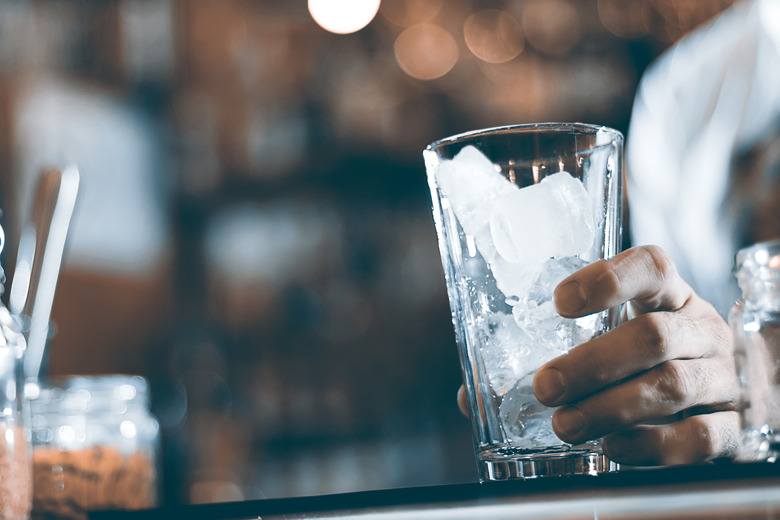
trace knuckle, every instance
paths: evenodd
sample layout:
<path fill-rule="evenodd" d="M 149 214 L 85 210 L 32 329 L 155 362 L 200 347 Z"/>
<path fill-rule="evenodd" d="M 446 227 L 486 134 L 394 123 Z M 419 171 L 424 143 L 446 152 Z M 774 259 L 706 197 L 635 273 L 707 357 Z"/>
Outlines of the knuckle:
<path fill-rule="evenodd" d="M 668 354 L 669 349 L 670 325 L 667 315 L 659 313 L 650 313 L 639 316 L 634 320 L 638 329 L 637 334 L 637 340 L 645 356 L 651 359 L 665 360 Z"/>
<path fill-rule="evenodd" d="M 602 288 L 607 292 L 611 294 L 619 293 L 621 285 L 621 275 L 618 271 L 615 263 L 603 261 L 601 264 L 603 266 L 603 270 L 598 277 L 597 285 Z"/>
<path fill-rule="evenodd" d="M 716 406 L 723 409 L 736 409 L 740 398 L 739 383 L 733 362 L 717 361 L 713 363 L 711 370 L 706 372 L 702 371 L 700 380 L 705 382 L 702 386 L 707 385 L 708 391 L 701 390 L 700 401 L 706 405 Z"/>
<path fill-rule="evenodd" d="M 576 366 L 572 366 L 571 370 L 579 374 L 586 374 L 584 387 L 581 389 L 581 393 L 590 393 L 615 382 L 615 376 L 613 371 L 608 369 L 609 365 L 602 350 L 595 348 L 589 348 L 591 344 L 584 344 L 577 348 L 581 349 L 578 353 L 576 362 Z"/>
<path fill-rule="evenodd" d="M 716 354 L 726 357 L 731 358 L 733 350 L 733 337 L 730 329 L 726 322 L 719 316 L 714 316 L 703 319 L 700 323 L 700 329 L 705 332 L 711 335 L 713 347 Z"/>
<path fill-rule="evenodd" d="M 632 453 L 638 454 L 634 462 L 643 465 L 672 465 L 700 463 L 717 458 L 732 456 L 739 448 L 739 420 L 736 411 L 708 413 L 689 417 L 680 421 L 654 428 L 641 428 L 641 442 L 632 442 Z"/>
<path fill-rule="evenodd" d="M 659 279 L 666 280 L 673 278 L 677 273 L 677 271 L 674 263 L 668 254 L 659 246 L 646 246 L 642 248 L 647 257 L 647 261 L 651 267 L 657 274 Z"/>
<path fill-rule="evenodd" d="M 739 383 L 734 364 L 733 362 L 723 364 L 719 376 L 719 393 L 721 404 L 728 409 L 736 409 L 740 400 L 740 394 Z"/>
<path fill-rule="evenodd" d="M 690 418 L 686 421 L 685 433 L 680 441 L 693 448 L 693 461 L 698 462 L 729 454 L 734 450 L 737 436 L 729 432 L 727 421 L 721 420 L 726 416 L 717 413 L 713 414 L 697 415 Z"/>
<path fill-rule="evenodd" d="M 712 458 L 716 453 L 721 443 L 719 429 L 711 427 L 711 422 L 699 420 L 695 422 L 695 427 L 692 436 L 692 440 L 698 448 L 699 454 L 699 458 L 706 460 Z"/>
<path fill-rule="evenodd" d="M 668 361 L 659 366 L 658 374 L 655 385 L 655 390 L 658 397 L 665 402 L 674 405 L 679 409 L 683 408 L 691 401 L 691 397 L 695 392 L 695 387 L 680 363 L 675 361 Z"/>
<path fill-rule="evenodd" d="M 643 441 L 646 454 L 644 463 L 649 463 L 655 465 L 665 464 L 667 463 L 664 459 L 665 455 L 668 454 L 668 436 L 664 428 L 648 428 L 644 430 Z"/>
<path fill-rule="evenodd" d="M 602 357 L 592 356 L 587 359 L 587 369 L 591 375 L 592 386 L 593 385 L 595 389 L 602 389 L 616 382 L 616 378 L 613 372 L 605 369 L 608 365 Z"/>
<path fill-rule="evenodd" d="M 645 302 L 655 309 L 679 310 L 687 303 L 691 296 L 690 287 L 680 278 L 673 261 L 664 250 L 656 246 L 644 248 L 646 270 L 655 278 L 655 289 L 644 296 Z"/>
<path fill-rule="evenodd" d="M 681 421 L 668 425 L 658 430 L 659 437 L 657 445 L 661 448 L 658 453 L 659 463 L 663 465 L 674 465 L 700 463 L 713 458 L 719 443 L 717 432 L 713 430 L 705 416 L 694 416 Z"/>
<path fill-rule="evenodd" d="M 720 443 L 717 447 L 717 450 L 713 450 L 714 457 L 729 457 L 734 455 L 739 449 L 741 441 L 741 423 L 739 417 L 738 412 L 734 410 L 730 410 L 712 414 L 717 417 L 719 426 L 719 437 Z"/>
<path fill-rule="evenodd" d="M 621 429 L 631 426 L 637 423 L 638 418 L 636 409 L 629 407 L 619 407 L 612 410 L 612 420 L 614 425 Z M 647 406 L 643 406 L 642 409 L 647 409 Z"/>

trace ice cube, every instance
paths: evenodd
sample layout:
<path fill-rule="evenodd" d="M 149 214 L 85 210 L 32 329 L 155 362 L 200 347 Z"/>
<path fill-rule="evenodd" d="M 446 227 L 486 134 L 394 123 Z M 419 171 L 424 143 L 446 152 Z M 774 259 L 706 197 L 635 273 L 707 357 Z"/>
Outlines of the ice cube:
<path fill-rule="evenodd" d="M 570 257 L 556 258 L 545 261 L 541 270 L 533 281 L 526 296 L 526 300 L 535 302 L 538 305 L 552 300 L 555 288 L 567 277 L 586 266 L 588 262 L 575 256 Z"/>
<path fill-rule="evenodd" d="M 565 353 L 574 346 L 583 341 L 582 324 L 575 320 L 564 318 L 556 312 L 553 302 L 554 290 L 561 281 L 588 263 L 577 257 L 565 257 L 558 259 L 548 259 L 534 279 L 523 298 L 519 300 L 512 310 L 515 321 L 520 328 L 529 331 L 536 343 L 535 354 L 543 359 L 536 367 L 549 360 Z"/>
<path fill-rule="evenodd" d="M 490 229 L 493 242 L 499 255 L 507 262 L 534 265 L 548 257 L 545 245 L 546 241 L 545 230 L 537 227 L 538 221 L 549 220 L 551 209 L 546 199 L 547 191 L 541 184 L 535 184 L 507 194 L 495 201 L 490 214 Z"/>
<path fill-rule="evenodd" d="M 533 301 L 522 302 L 514 306 L 512 310 L 515 321 L 519 327 L 536 332 L 535 333 L 542 341 L 545 336 L 552 338 L 559 324 L 561 317 L 557 314 L 552 301 L 537 303 Z"/>
<path fill-rule="evenodd" d="M 521 443 L 525 447 L 544 447 L 562 443 L 552 431 L 551 422 L 554 409 L 541 405 L 534 396 L 532 386 L 534 371 L 521 378 L 503 397 L 499 407 L 499 414 L 506 434 L 510 441 Z"/>
<path fill-rule="evenodd" d="M 529 264 L 516 264 L 508 262 L 496 254 L 492 261 L 489 261 L 491 271 L 496 282 L 498 289 L 506 296 L 508 300 L 518 300 L 522 295 L 526 294 L 531 284 L 536 273 L 533 266 Z"/>
<path fill-rule="evenodd" d="M 544 178 L 540 184 L 546 184 L 558 201 L 553 205 L 558 212 L 556 226 L 559 233 L 555 235 L 558 249 L 551 256 L 559 257 L 580 255 L 592 246 L 595 237 L 596 229 L 591 201 L 585 188 L 582 183 L 567 172 L 563 171 Z"/>
<path fill-rule="evenodd" d="M 438 184 L 443 194 L 447 197 L 462 228 L 467 234 L 477 237 L 488 224 L 493 202 L 496 198 L 511 191 L 517 191 L 517 187 L 505 179 L 500 172 L 500 167 L 494 164 L 473 145 L 465 146 L 452 160 L 442 160 L 436 172 Z M 488 256 L 482 251 L 483 256 Z"/>
<path fill-rule="evenodd" d="M 559 172 L 544 178 L 540 183 L 501 195 L 496 201 L 490 214 L 490 231 L 497 253 L 509 263 L 537 266 L 547 258 L 578 255 L 592 246 L 595 233 L 592 213 L 588 196 L 582 183 L 567 172 Z"/>
<path fill-rule="evenodd" d="M 552 257 L 574 256 L 590 248 L 595 234 L 592 210 L 587 193 L 581 182 L 566 172 L 560 172 L 547 176 L 539 183 L 520 189 L 505 178 L 498 167 L 473 146 L 466 146 L 451 160 L 442 160 L 436 172 L 437 181 L 464 232 L 470 236 L 476 249 L 490 268 L 498 288 L 507 298 L 522 297 L 527 291 L 534 276 L 541 268 L 544 261 Z"/>
<path fill-rule="evenodd" d="M 519 328 L 511 315 L 499 313 L 491 315 L 483 333 L 484 337 L 481 353 L 482 360 L 492 389 L 498 396 L 502 396 L 513 387 L 521 376 L 526 373 L 525 360 L 532 346 L 531 339 L 527 333 Z"/>

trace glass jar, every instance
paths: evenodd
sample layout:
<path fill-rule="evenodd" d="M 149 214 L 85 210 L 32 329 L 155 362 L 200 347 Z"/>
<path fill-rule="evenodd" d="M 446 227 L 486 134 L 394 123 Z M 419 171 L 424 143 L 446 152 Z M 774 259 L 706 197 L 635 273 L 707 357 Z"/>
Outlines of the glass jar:
<path fill-rule="evenodd" d="M 32 503 L 32 454 L 30 438 L 28 402 L 25 398 L 22 371 L 22 362 L 25 342 L 16 321 L 6 307 L 0 304 L 0 519 L 29 519 Z"/>
<path fill-rule="evenodd" d="M 734 338 L 735 362 L 740 388 L 740 401 L 739 408 L 742 432 L 741 444 L 736 458 L 745 461 L 776 461 L 780 450 L 780 240 L 757 244 L 739 251 L 737 255 L 735 273 L 743 295 L 729 314 L 729 321 Z"/>
<path fill-rule="evenodd" d="M 159 426 L 149 410 L 148 382 L 140 376 L 112 375 L 71 377 L 54 385 L 45 387 L 31 400 L 34 480 L 33 518 L 63 517 L 68 518 L 84 518 L 87 511 L 144 509 L 157 505 Z"/>

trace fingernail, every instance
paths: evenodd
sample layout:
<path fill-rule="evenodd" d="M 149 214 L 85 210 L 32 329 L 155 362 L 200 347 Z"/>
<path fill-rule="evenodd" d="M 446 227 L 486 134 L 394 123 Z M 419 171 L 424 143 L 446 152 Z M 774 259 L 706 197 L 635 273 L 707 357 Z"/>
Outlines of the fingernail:
<path fill-rule="evenodd" d="M 539 401 L 543 403 L 551 403 L 565 392 L 565 382 L 562 374 L 557 368 L 546 368 L 536 373 L 533 382 L 533 390 Z"/>
<path fill-rule="evenodd" d="M 575 407 L 566 407 L 558 410 L 554 416 L 554 421 L 558 431 L 563 434 L 569 436 L 574 436 L 582 430 L 585 424 L 585 419 L 581 411 Z"/>
<path fill-rule="evenodd" d="M 560 313 L 573 314 L 585 308 L 587 301 L 587 297 L 583 289 L 579 283 L 575 281 L 571 281 L 558 286 L 555 291 L 554 298 L 556 308 Z"/>

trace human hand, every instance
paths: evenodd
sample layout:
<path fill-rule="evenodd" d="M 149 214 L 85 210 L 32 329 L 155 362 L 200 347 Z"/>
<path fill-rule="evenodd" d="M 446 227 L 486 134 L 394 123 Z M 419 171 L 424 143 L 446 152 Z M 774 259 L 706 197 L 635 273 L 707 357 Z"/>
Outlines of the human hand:
<path fill-rule="evenodd" d="M 731 333 L 729 327 L 712 306 L 698 296 L 678 274 L 673 263 L 661 248 L 650 246 L 629 249 L 608 261 L 599 261 L 580 270 L 562 282 L 555 291 L 555 306 L 562 316 L 574 318 L 597 312 L 626 302 L 627 320 L 610 332 L 573 348 L 568 354 L 552 360 L 539 369 L 534 380 L 534 391 L 541 404 L 558 407 L 553 417 L 553 429 L 563 441 L 574 444 L 604 436 L 604 451 L 613 461 L 634 465 L 664 465 L 693 463 L 729 456 L 737 447 L 738 418 L 735 409 L 737 382 L 733 366 Z"/>

